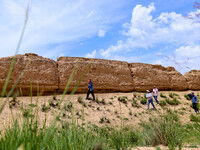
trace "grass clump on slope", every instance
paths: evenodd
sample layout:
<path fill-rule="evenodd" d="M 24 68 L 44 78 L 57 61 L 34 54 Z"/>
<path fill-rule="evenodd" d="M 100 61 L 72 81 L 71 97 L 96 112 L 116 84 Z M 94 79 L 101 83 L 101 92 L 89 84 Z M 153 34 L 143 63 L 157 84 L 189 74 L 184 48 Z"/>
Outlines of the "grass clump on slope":
<path fill-rule="evenodd" d="M 168 146 L 170 150 L 174 150 L 177 146 L 181 148 L 182 146 L 182 142 L 183 138 L 182 133 L 182 127 L 178 119 L 177 120 L 177 116 L 174 112 L 170 111 L 166 111 L 168 112 L 164 115 L 156 118 L 150 119 L 150 122 L 146 123 L 143 123 L 143 129 L 142 133 L 143 137 L 142 142 L 144 145 L 149 145 L 153 146 L 160 145 Z"/>

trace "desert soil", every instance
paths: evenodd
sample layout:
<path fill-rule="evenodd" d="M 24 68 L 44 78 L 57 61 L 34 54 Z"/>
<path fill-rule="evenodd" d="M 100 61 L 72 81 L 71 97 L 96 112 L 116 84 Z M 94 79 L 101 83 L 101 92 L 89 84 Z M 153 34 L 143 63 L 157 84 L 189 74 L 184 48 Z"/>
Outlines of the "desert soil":
<path fill-rule="evenodd" d="M 135 127 L 139 127 L 142 121 L 148 121 L 150 117 L 155 117 L 160 114 L 165 113 L 166 109 L 164 108 L 169 108 L 177 111 L 180 117 L 180 121 L 185 124 L 190 122 L 190 115 L 194 114 L 194 110 L 190 106 L 192 102 L 188 100 L 183 96 L 192 92 L 193 91 L 160 91 L 169 98 L 169 93 L 174 93 L 178 94 L 177 99 L 182 103 L 177 106 L 172 106 L 168 104 L 163 108 L 154 101 L 157 111 L 153 110 L 151 104 L 150 106 L 151 110 L 147 110 L 147 104 L 144 105 L 140 103 L 139 97 L 143 97 L 144 93 L 135 92 L 127 93 L 94 93 L 99 102 L 90 100 L 85 100 L 86 94 L 75 94 L 71 96 L 65 94 L 60 111 L 56 105 L 61 101 L 62 95 L 57 95 L 55 100 L 53 100 L 53 96 L 27 97 L 17 97 L 16 102 L 9 103 L 9 101 L 12 101 L 12 97 L 8 99 L 5 98 L 2 100 L 7 102 L 0 116 L 0 130 L 2 130 L 12 123 L 12 121 L 16 118 L 19 120 L 23 120 L 24 110 L 32 109 L 32 114 L 38 112 L 38 116 L 37 118 L 42 125 L 46 117 L 48 126 L 54 118 L 60 113 L 60 117 L 58 120 L 58 122 L 72 121 L 72 118 L 75 118 L 78 124 L 94 124 L 98 126 L 103 126 L 105 125 L 113 127 L 127 126 L 135 128 Z M 118 97 L 121 97 L 126 95 L 127 99 L 127 104 L 118 101 Z M 52 106 L 44 112 L 42 110 L 43 104 L 47 106 L 51 103 L 56 106 Z M 143 150 L 141 149 L 147 150 L 156 149 L 154 148 L 145 147 L 139 148 L 139 147 L 134 149 Z M 139 108 L 132 106 L 133 101 L 137 101 L 137 102 Z M 200 94 L 200 91 L 194 91 L 195 95 Z M 74 109 L 70 109 L 70 103 L 72 103 Z M 160 101 L 165 99 L 159 96 L 158 99 Z M 63 109 L 64 105 L 69 108 Z M 12 109 L 9 107 L 12 103 Z M 137 96 L 134 98 L 135 93 Z M 31 103 L 36 105 L 30 105 Z M 83 100 L 78 100 L 78 98 Z M 189 150 L 189 148 L 184 148 L 187 149 Z"/>

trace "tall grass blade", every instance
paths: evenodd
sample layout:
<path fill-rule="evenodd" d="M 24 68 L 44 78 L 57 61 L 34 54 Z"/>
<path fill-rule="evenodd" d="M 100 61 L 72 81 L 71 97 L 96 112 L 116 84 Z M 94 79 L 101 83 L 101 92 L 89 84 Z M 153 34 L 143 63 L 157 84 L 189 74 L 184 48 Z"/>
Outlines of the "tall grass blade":
<path fill-rule="evenodd" d="M 9 80 L 13 70 L 15 62 L 16 62 L 16 55 L 18 52 L 20 48 L 24 34 L 26 27 L 28 19 L 29 13 L 29 0 L 27 6 L 26 10 L 24 24 L 22 30 L 17 46 L 15 53 L 15 56 L 14 56 L 10 66 L 10 68 L 5 82 L 1 95 L 0 105 L 3 97 L 4 97 L 8 84 Z"/>

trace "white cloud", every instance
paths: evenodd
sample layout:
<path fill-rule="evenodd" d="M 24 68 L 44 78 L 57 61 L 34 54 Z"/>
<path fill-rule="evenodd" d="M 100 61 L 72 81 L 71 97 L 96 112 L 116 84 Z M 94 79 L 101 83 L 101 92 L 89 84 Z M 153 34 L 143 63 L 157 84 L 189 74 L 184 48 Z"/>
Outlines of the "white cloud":
<path fill-rule="evenodd" d="M 131 21 L 127 23 L 127 22 L 123 24 L 124 29 L 121 33 L 127 38 L 124 40 L 119 40 L 116 45 L 111 45 L 106 49 L 102 49 L 98 52 L 104 57 L 108 57 L 121 52 L 128 51 L 132 50 L 136 48 L 144 48 L 146 49 L 155 47 L 160 44 L 173 45 L 177 46 L 188 45 L 193 44 L 199 41 L 200 37 L 200 24 L 193 23 L 193 21 L 181 15 L 174 12 L 168 13 L 161 13 L 157 18 L 153 18 L 152 14 L 156 9 L 153 3 L 146 7 L 141 5 L 137 5 L 134 9 L 133 8 Z"/>
<path fill-rule="evenodd" d="M 140 59 L 142 58 L 131 56 L 121 56 L 115 55 L 111 57 L 110 58 L 110 59 L 115 60 L 123 61 L 131 63 L 133 62 L 137 62 L 142 61 Z"/>
<path fill-rule="evenodd" d="M 95 49 L 90 55 L 89 52 L 86 56 L 86 58 L 95 58 L 96 54 L 97 54 Z"/>
<path fill-rule="evenodd" d="M 113 46 L 112 44 L 108 49 L 105 50 L 103 49 L 100 50 L 100 54 L 104 57 L 106 58 L 110 57 L 111 53 L 116 52 L 117 52 L 121 49 L 124 49 L 126 45 L 124 44 L 122 40 L 121 40 L 116 43 L 118 44 Z"/>
<path fill-rule="evenodd" d="M 173 54 L 169 55 L 165 55 L 161 54 L 160 56 L 162 59 L 156 61 L 155 64 L 160 64 L 166 66 L 174 66 L 177 70 L 183 74 L 186 72 L 191 71 L 189 70 L 195 69 L 199 70 L 200 68 L 200 45 L 196 45 L 194 44 L 192 45 L 188 45 L 182 46 L 176 49 Z"/>
<path fill-rule="evenodd" d="M 182 46 L 179 48 L 175 50 L 175 52 L 176 56 L 183 57 L 200 57 L 200 45 L 185 45 L 187 46 Z"/>
<path fill-rule="evenodd" d="M 193 69 L 195 69 L 199 70 L 200 68 L 200 45 L 185 45 L 187 46 L 182 46 L 179 48 L 175 50 L 175 58 L 177 62 L 179 62 L 179 64 L 178 64 L 180 69 L 182 73 L 189 71 Z"/>
<path fill-rule="evenodd" d="M 104 37 L 106 33 L 106 31 L 101 29 L 100 31 L 99 29 L 98 36 L 100 37 Z"/>
<path fill-rule="evenodd" d="M 51 53 L 54 54 L 52 46 L 55 47 L 55 45 L 66 45 L 67 48 L 71 44 L 80 43 L 82 39 L 90 38 L 96 35 L 100 28 L 106 29 L 109 25 L 120 20 L 119 15 L 116 15 L 116 13 L 122 15 L 117 11 L 121 6 L 117 0 L 108 1 L 106 0 L 99 1 L 87 0 L 78 0 L 70 1 L 62 0 L 49 2 L 48 0 L 33 0 L 31 6 L 29 20 L 27 26 L 23 42 L 21 46 L 20 53 L 31 52 L 37 52 L 39 55 L 47 53 Z M 0 8 L 1 12 L 0 17 L 1 22 L 0 27 L 0 46 L 1 44 L 0 57 L 4 56 L 13 55 L 15 50 L 24 21 L 25 12 L 26 8 L 26 1 L 22 0 L 0 0 Z M 62 53 L 66 53 L 64 49 Z"/>

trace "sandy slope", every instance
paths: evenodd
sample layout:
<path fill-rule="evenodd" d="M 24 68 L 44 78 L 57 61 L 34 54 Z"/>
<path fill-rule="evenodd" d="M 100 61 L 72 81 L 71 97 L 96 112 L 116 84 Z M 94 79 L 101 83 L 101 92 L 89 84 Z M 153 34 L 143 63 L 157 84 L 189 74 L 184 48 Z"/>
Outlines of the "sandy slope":
<path fill-rule="evenodd" d="M 65 104 L 68 105 L 71 101 L 73 104 L 75 117 L 79 123 L 83 122 L 83 118 L 85 121 L 86 122 L 98 125 L 121 126 L 119 125 L 139 126 L 138 124 L 142 121 L 148 121 L 149 117 L 155 117 L 159 114 L 165 111 L 161 106 L 155 104 L 157 111 L 151 109 L 147 111 L 147 105 L 142 105 L 139 100 L 136 100 L 139 96 L 143 97 L 145 93 L 138 93 L 134 92 L 134 93 L 113 93 L 99 94 L 95 94 L 99 101 L 102 101 L 103 98 L 106 104 L 99 103 L 89 100 L 85 100 L 85 94 L 76 94 L 71 97 L 68 95 L 65 96 L 62 106 Z M 162 91 L 163 94 L 169 97 L 169 93 L 175 93 L 179 95 L 177 98 L 180 97 L 179 101 L 182 103 L 177 106 L 172 106 L 168 104 L 164 107 L 169 108 L 176 111 L 180 114 L 180 118 L 183 123 L 186 123 L 190 121 L 189 117 L 191 113 L 194 113 L 193 109 L 190 107 L 191 101 L 185 100 L 184 94 L 192 92 L 190 91 L 179 92 L 175 91 Z M 38 108 L 39 116 L 38 118 L 42 121 L 47 115 L 47 124 L 52 119 L 60 112 L 56 106 L 49 109 L 46 113 L 41 111 L 43 104 L 49 105 L 49 100 L 56 104 L 61 99 L 62 95 L 57 95 L 56 100 L 53 100 L 53 96 L 42 96 L 38 98 L 33 96 L 32 103 L 35 104 L 38 99 Z M 18 97 L 17 99 L 18 103 L 12 107 L 12 113 L 14 117 L 21 118 L 22 111 L 21 110 L 22 106 L 25 109 L 31 108 L 35 111 L 37 107 L 30 107 L 29 104 L 31 104 L 31 97 Z M 9 104 L 7 103 L 0 117 L 0 127 L 1 129 L 8 125 L 12 118 L 11 111 L 9 108 Z M 61 113 L 60 121 L 67 120 L 71 120 L 72 114 L 69 110 L 62 110 L 62 115 Z M 127 96 L 128 98 L 127 104 L 118 101 L 118 97 L 122 97 L 123 96 Z M 140 108 L 132 107 L 133 98 L 135 93 L 137 96 L 135 99 L 137 102 Z M 78 97 L 81 97 L 84 105 L 78 102 Z M 99 123 L 100 119 L 101 121 L 103 117 L 105 121 L 103 123 Z M 158 100 L 164 100 L 164 99 L 158 96 Z M 13 99 L 10 97 L 9 101 Z M 195 94 L 199 94 L 196 91 Z M 152 108 L 151 104 L 149 108 Z M 107 123 L 109 119 L 109 123 Z"/>

